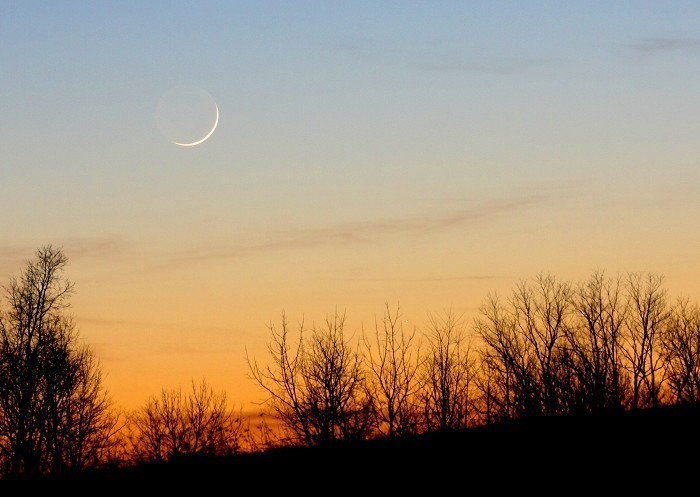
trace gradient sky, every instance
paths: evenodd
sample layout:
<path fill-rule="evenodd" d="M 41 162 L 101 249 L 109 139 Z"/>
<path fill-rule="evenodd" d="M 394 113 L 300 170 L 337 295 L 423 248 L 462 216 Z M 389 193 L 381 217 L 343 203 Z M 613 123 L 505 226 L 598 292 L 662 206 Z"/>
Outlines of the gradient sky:
<path fill-rule="evenodd" d="M 409 323 L 422 325 L 428 314 L 450 308 L 464 312 L 467 321 L 489 291 L 508 292 L 517 281 L 545 271 L 576 282 L 595 270 L 661 272 L 671 293 L 700 301 L 700 3 L 693 1 L 332 2 L 141 2 L 87 1 L 0 1 L 0 276 L 5 283 L 45 243 L 63 247 L 71 262 L 67 274 L 77 284 L 72 311 L 81 334 L 99 355 L 116 403 L 128 408 L 143 404 L 149 395 L 203 377 L 241 404 L 261 399 L 260 391 L 246 378 L 245 347 L 263 363 L 269 323 L 286 311 L 290 321 L 320 322 L 336 308 L 347 311 L 349 331 L 372 326 L 386 301 L 400 304 Z M 161 134 L 155 119 L 159 98 L 178 84 L 196 86 L 212 94 L 221 112 L 219 127 L 207 142 L 192 148 L 177 147 Z"/>

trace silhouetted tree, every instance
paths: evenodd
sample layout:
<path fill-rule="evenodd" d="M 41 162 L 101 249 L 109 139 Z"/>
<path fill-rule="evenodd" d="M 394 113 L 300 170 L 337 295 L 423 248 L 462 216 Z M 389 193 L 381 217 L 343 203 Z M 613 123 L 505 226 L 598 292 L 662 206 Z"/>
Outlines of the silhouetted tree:
<path fill-rule="evenodd" d="M 563 358 L 565 335 L 570 326 L 569 318 L 571 309 L 571 286 L 565 282 L 558 282 L 553 275 L 538 275 L 532 283 L 524 282 L 518 285 L 511 301 L 514 311 L 517 329 L 525 339 L 533 371 L 534 381 L 532 381 L 533 393 L 529 396 L 538 403 L 533 414 L 538 413 L 552 415 L 562 413 L 562 399 L 567 395 L 568 385 L 566 373 L 563 368 Z"/>
<path fill-rule="evenodd" d="M 572 400 L 573 410 L 586 412 L 607 409 L 622 409 L 625 405 L 629 388 L 628 372 L 624 369 L 623 335 L 628 314 L 628 303 L 625 298 L 622 278 L 607 279 L 601 270 L 592 274 L 589 279 L 578 285 L 573 296 L 574 322 L 567 330 L 567 338 L 570 355 L 569 367 L 572 371 L 571 379 L 575 393 Z"/>
<path fill-rule="evenodd" d="M 480 381 L 480 391 L 489 397 L 481 402 L 490 410 L 488 416 L 493 416 L 492 407 L 499 406 L 498 418 L 506 418 L 541 414 L 550 415 L 559 414 L 567 410 L 565 399 L 570 395 L 570 379 L 565 366 L 568 353 L 566 347 L 566 333 L 570 326 L 571 300 L 570 284 L 558 282 L 552 275 L 539 275 L 534 282 L 521 282 L 512 293 L 508 308 L 504 307 L 495 296 L 490 296 L 480 310 L 483 317 L 476 319 L 475 328 L 487 347 L 482 353 L 482 360 L 486 361 L 488 373 L 494 375 L 488 382 Z"/>
<path fill-rule="evenodd" d="M 663 287 L 663 276 L 652 274 L 629 273 L 627 277 L 627 288 L 629 303 L 629 317 L 627 321 L 625 352 L 632 380 L 632 390 L 631 407 L 634 409 L 642 407 L 654 407 L 660 405 L 664 374 L 664 358 L 660 344 L 662 330 L 669 315 L 666 297 L 667 292 Z"/>
<path fill-rule="evenodd" d="M 533 390 L 529 385 L 533 380 L 527 355 L 527 348 L 524 338 L 517 331 L 514 318 L 496 294 L 489 294 L 479 308 L 480 316 L 475 321 L 474 328 L 485 344 L 480 350 L 480 373 L 477 377 L 476 385 L 480 392 L 479 409 L 486 423 L 498 422 L 515 418 L 532 402 L 526 396 Z"/>
<path fill-rule="evenodd" d="M 70 361 L 73 367 L 73 374 L 61 373 L 61 368 L 53 368 L 54 377 L 50 382 L 53 386 L 47 388 L 45 400 L 49 406 L 50 415 L 46 423 L 46 444 L 51 462 L 50 471 L 55 473 L 67 469 L 80 469 L 93 468 L 113 460 L 117 453 L 117 436 L 123 426 L 123 417 L 114 407 L 103 388 L 103 380 L 101 370 L 92 350 L 84 346 L 70 353 Z M 70 366 L 63 364 L 66 369 Z"/>
<path fill-rule="evenodd" d="M 463 322 L 451 311 L 447 311 L 443 316 L 430 316 L 429 328 L 427 334 L 427 350 L 421 366 L 422 386 L 420 397 L 424 413 L 424 419 L 427 429 L 441 431 L 461 429 L 468 426 L 472 414 L 471 410 L 472 406 L 471 390 L 475 372 L 474 358 L 471 353 Z"/>
<path fill-rule="evenodd" d="M 502 303 L 497 295 L 489 295 L 479 309 L 479 314 L 474 323 L 475 332 L 481 337 L 484 347 L 480 350 L 481 372 L 478 385 L 481 396 L 478 406 L 487 423 L 526 416 L 557 415 L 570 412 L 577 396 L 578 380 L 575 372 L 580 363 L 581 347 L 572 347 L 567 340 L 574 336 L 575 318 L 574 293 L 569 283 L 557 281 L 552 275 L 539 274 L 533 281 L 523 281 L 518 284 L 506 303 Z"/>
<path fill-rule="evenodd" d="M 71 469 L 80 469 L 97 465 L 112 445 L 118 419 L 111 409 L 111 403 L 103 387 L 100 367 L 91 350 L 81 343 L 70 317 L 65 314 L 74 286 L 62 276 L 68 260 L 60 249 L 47 246 L 36 251 L 36 260 L 28 262 L 19 278 L 12 277 L 6 289 L 6 307 L 0 317 L 0 448 L 3 471 L 7 476 L 32 475 Z"/>
<path fill-rule="evenodd" d="M 681 299 L 672 309 L 666 323 L 662 337 L 662 343 L 666 359 L 668 383 L 674 403 L 685 404 L 700 402 L 700 309 L 697 304 L 690 304 L 688 299 Z"/>
<path fill-rule="evenodd" d="M 243 422 L 241 414 L 229 409 L 225 392 L 215 393 L 203 379 L 200 383 L 192 382 L 192 388 L 188 394 L 184 394 L 181 388 L 169 390 L 163 389 L 159 397 L 151 397 L 145 406 L 136 412 L 131 421 L 132 456 L 139 461 L 166 461 L 180 456 L 203 455 L 227 455 L 239 452 L 243 433 Z"/>
<path fill-rule="evenodd" d="M 379 432 L 390 437 L 417 432 L 420 422 L 420 410 L 416 400 L 416 395 L 420 388 L 418 375 L 420 364 L 420 346 L 417 342 L 415 328 L 410 332 L 404 332 L 399 307 L 394 313 L 386 303 L 381 327 L 375 320 L 375 329 L 372 339 L 363 333 L 363 339 L 368 376 L 367 384 L 370 391 L 370 397 L 375 400 L 378 426 Z"/>
<path fill-rule="evenodd" d="M 273 337 L 267 348 L 273 363 L 263 368 L 254 360 L 247 358 L 252 378 L 268 393 L 267 403 L 273 415 L 280 419 L 295 439 L 309 445 L 328 445 L 340 440 L 362 439 L 370 433 L 373 422 L 373 410 L 372 399 L 368 398 L 364 375 L 358 354 L 345 336 L 345 316 L 336 313 L 326 318 L 324 328 L 312 327 L 311 334 L 308 338 L 304 336 L 303 321 L 299 326 L 299 337 L 296 345 L 291 345 L 287 319 L 283 314 L 281 329 L 277 329 L 272 323 L 269 328 Z"/>

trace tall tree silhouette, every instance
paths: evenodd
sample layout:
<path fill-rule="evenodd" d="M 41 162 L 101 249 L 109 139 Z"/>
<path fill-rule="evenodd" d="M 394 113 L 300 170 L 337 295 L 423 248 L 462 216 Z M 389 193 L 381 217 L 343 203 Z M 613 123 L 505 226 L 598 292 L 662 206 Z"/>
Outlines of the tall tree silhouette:
<path fill-rule="evenodd" d="M 259 365 L 255 359 L 247 358 L 251 376 L 268 394 L 267 403 L 273 415 L 280 419 L 290 432 L 293 439 L 308 445 L 329 445 L 341 440 L 363 439 L 371 430 L 373 422 L 373 402 L 367 395 L 365 374 L 361 366 L 360 357 L 345 333 L 345 316 L 335 313 L 327 317 L 323 327 L 312 326 L 310 336 L 306 337 L 303 322 L 299 324 L 299 336 L 296 344 L 292 343 L 286 316 L 282 316 L 281 329 L 273 324 L 269 326 L 272 338 L 268 345 L 271 363 L 264 367 Z"/>
<path fill-rule="evenodd" d="M 674 402 L 678 404 L 689 404 L 700 402 L 700 307 L 696 304 L 691 304 L 686 297 L 678 301 L 671 311 L 662 335 L 662 343 L 666 359 L 668 383 Z"/>
<path fill-rule="evenodd" d="M 625 368 L 625 359 L 623 337 L 629 313 L 629 306 L 624 294 L 624 282 L 621 277 L 607 278 L 603 271 L 596 271 L 586 280 L 577 286 L 573 296 L 574 323 L 567 331 L 568 348 L 570 352 L 571 381 L 575 390 L 572 406 L 572 410 L 586 412 L 607 409 L 622 409 L 626 404 L 629 392 L 629 376 Z"/>
<path fill-rule="evenodd" d="M 6 289 L 6 307 L 0 316 L 0 443 L 4 473 L 11 476 L 37 474 L 89 467 L 98 464 L 112 443 L 117 420 L 110 409 L 111 403 L 103 387 L 100 367 L 91 350 L 81 343 L 70 317 L 66 313 L 74 286 L 62 276 L 68 260 L 60 249 L 47 246 L 36 251 L 36 259 L 28 263 L 18 278 L 12 277 Z"/>
<path fill-rule="evenodd" d="M 518 284 L 506 305 L 495 295 L 490 295 L 480 309 L 481 316 L 475 321 L 475 328 L 485 345 L 481 355 L 486 367 L 481 369 L 490 375 L 487 381 L 479 380 L 480 389 L 486 397 L 480 404 L 487 406 L 487 417 L 498 419 L 535 415 L 549 415 L 560 414 L 567 409 L 564 400 L 568 395 L 570 380 L 565 366 L 567 354 L 566 335 L 570 327 L 571 301 L 571 290 L 569 284 L 556 281 L 552 275 L 538 275 L 533 282 L 524 281 Z"/>
<path fill-rule="evenodd" d="M 399 307 L 393 312 L 386 303 L 381 327 L 376 321 L 374 332 L 371 336 L 363 333 L 365 363 L 368 370 L 368 386 L 371 398 L 375 400 L 379 433 L 392 437 L 417 432 L 420 422 L 420 410 L 416 399 L 420 386 L 419 378 L 420 358 L 420 345 L 416 336 L 416 328 L 409 332 L 404 330 Z"/>
<path fill-rule="evenodd" d="M 632 392 L 631 407 L 634 409 L 642 407 L 657 407 L 661 402 L 662 389 L 664 381 L 665 359 L 661 345 L 661 335 L 669 314 L 667 302 L 667 292 L 663 285 L 663 277 L 656 274 L 629 273 L 627 277 L 627 288 L 630 311 L 627 327 L 627 342 L 624 350 L 627 356 L 629 369 L 632 377 Z"/>
<path fill-rule="evenodd" d="M 531 390 L 529 386 L 533 380 L 527 355 L 527 349 L 524 338 L 517 331 L 514 317 L 498 295 L 493 293 L 488 295 L 479 308 L 480 315 L 475 321 L 474 328 L 484 344 L 479 350 L 480 362 L 480 373 L 477 377 L 476 385 L 480 392 L 478 407 L 486 423 L 498 422 L 515 418 L 520 415 L 531 402 L 528 395 Z"/>
<path fill-rule="evenodd" d="M 570 374 L 571 351 L 566 340 L 573 326 L 572 290 L 569 283 L 557 281 L 553 275 L 540 274 L 532 281 L 522 281 L 516 287 L 507 302 L 503 303 L 497 295 L 489 295 L 480 308 L 480 315 L 475 322 L 475 329 L 485 345 L 481 350 L 482 370 L 488 377 L 479 379 L 479 388 L 482 394 L 480 408 L 489 421 L 501 420 L 526 416 L 562 414 L 569 411 L 575 378 Z"/>
<path fill-rule="evenodd" d="M 549 415 L 560 414 L 564 408 L 560 403 L 564 395 L 561 388 L 567 388 L 568 379 L 563 368 L 563 358 L 565 335 L 570 326 L 571 298 L 571 289 L 569 283 L 557 281 L 554 276 L 540 274 L 531 282 L 523 282 L 518 285 L 511 298 L 517 331 L 524 337 L 532 379 L 529 385 L 531 391 L 528 396 L 533 406 L 528 408 L 528 414 L 544 414 Z"/>
<path fill-rule="evenodd" d="M 424 421 L 428 430 L 442 431 L 459 429 L 467 427 L 472 415 L 472 393 L 475 370 L 474 356 L 468 343 L 463 321 L 450 310 L 439 316 L 431 316 L 427 338 L 427 350 L 421 366 L 422 386 L 420 397 L 424 413 Z"/>

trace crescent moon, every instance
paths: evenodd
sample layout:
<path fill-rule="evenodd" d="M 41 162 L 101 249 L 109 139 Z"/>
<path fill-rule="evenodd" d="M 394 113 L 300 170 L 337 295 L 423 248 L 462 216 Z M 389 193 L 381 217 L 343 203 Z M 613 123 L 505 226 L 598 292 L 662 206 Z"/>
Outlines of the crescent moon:
<path fill-rule="evenodd" d="M 215 121 L 212 128 L 204 137 L 197 141 L 189 143 L 173 142 L 174 144 L 185 147 L 190 147 L 198 145 L 204 142 L 212 136 L 218 125 L 219 119 L 219 111 L 218 106 L 215 102 L 216 116 Z"/>

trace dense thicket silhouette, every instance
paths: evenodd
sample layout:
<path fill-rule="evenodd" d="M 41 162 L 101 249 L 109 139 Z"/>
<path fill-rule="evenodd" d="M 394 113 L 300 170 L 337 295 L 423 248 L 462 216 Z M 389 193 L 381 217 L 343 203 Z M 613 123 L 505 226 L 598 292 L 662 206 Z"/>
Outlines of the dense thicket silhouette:
<path fill-rule="evenodd" d="M 520 283 L 506 304 L 493 294 L 487 298 L 475 323 L 475 329 L 483 340 L 481 389 L 486 398 L 484 403 L 487 422 L 533 415 L 546 415 L 657 407 L 670 401 L 677 403 L 697 401 L 698 367 L 700 347 L 697 336 L 697 307 L 682 299 L 676 306 L 670 307 L 661 275 L 633 273 L 608 279 L 603 272 L 594 272 L 589 279 L 575 286 L 557 282 L 550 276 L 539 276 L 531 283 Z"/>
<path fill-rule="evenodd" d="M 12 277 L 5 291 L 5 307 L 0 315 L 0 467 L 3 474 L 13 476 L 52 473 L 95 466 L 103 460 L 112 445 L 117 419 L 110 409 L 111 403 L 104 388 L 100 366 L 91 350 L 81 342 L 70 318 L 66 313 L 74 286 L 62 275 L 68 260 L 60 249 L 47 246 L 37 250 L 35 260 L 28 262 L 19 277 Z"/>
<path fill-rule="evenodd" d="M 203 455 L 225 455 L 240 452 L 243 430 L 242 416 L 229 407 L 225 392 L 215 392 L 203 379 L 200 383 L 192 382 L 191 389 L 188 393 L 184 393 L 181 388 L 168 390 L 163 389 L 158 397 L 151 397 L 146 404 L 132 416 L 130 426 L 132 433 L 130 437 L 131 447 L 130 452 L 131 458 L 137 461 L 168 461 L 180 456 Z"/>

